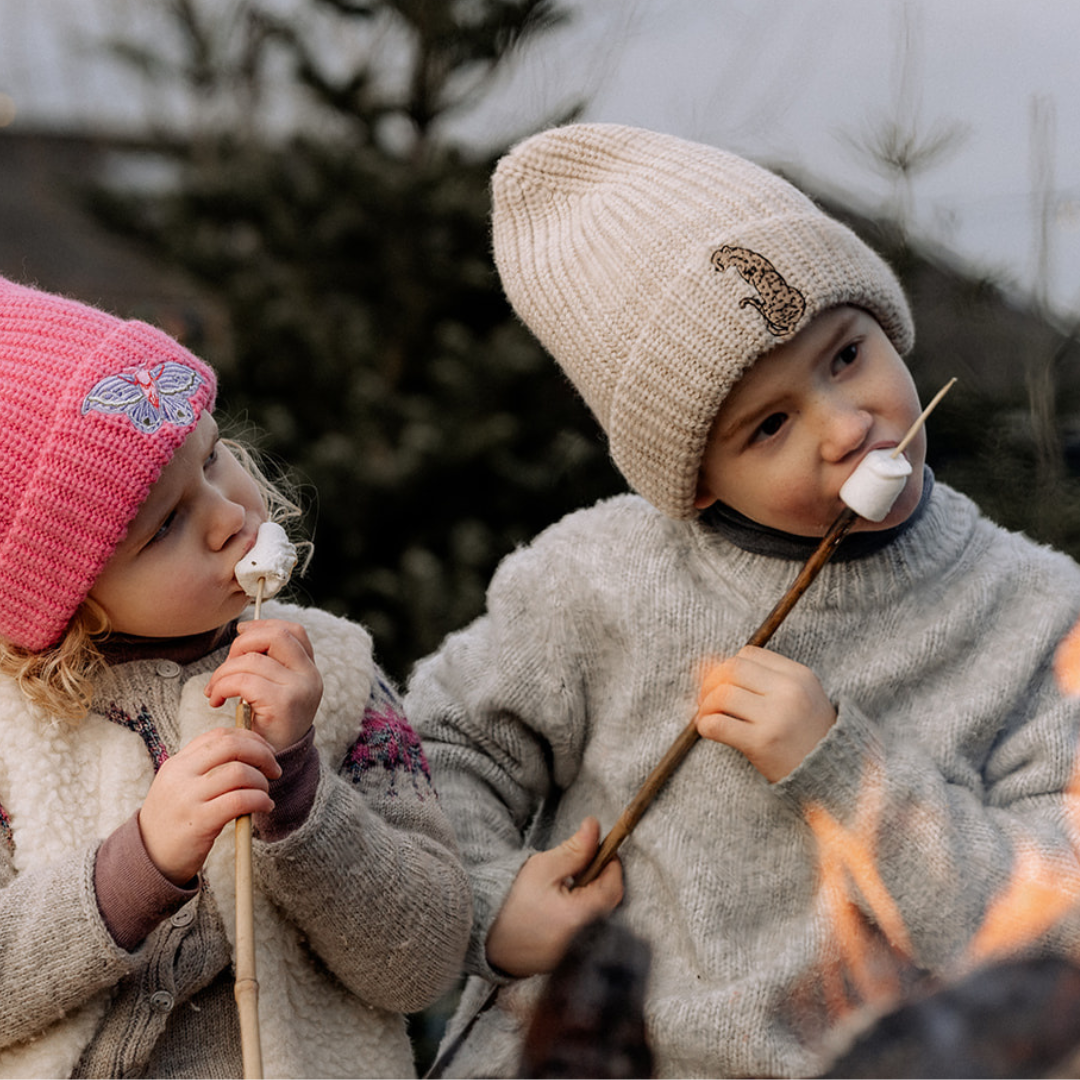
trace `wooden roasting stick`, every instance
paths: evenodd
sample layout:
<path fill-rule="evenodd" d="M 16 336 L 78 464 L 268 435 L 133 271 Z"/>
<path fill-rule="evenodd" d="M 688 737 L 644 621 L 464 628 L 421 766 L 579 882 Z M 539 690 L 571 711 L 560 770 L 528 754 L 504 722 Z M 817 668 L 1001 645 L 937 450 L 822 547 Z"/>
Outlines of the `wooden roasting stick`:
<path fill-rule="evenodd" d="M 258 1010 L 258 984 L 256 976 L 252 850 L 252 820 L 250 814 L 236 818 L 236 975 L 234 992 L 238 1008 L 244 1076 L 246 1080 L 262 1080 L 263 1070 Z M 253 620 L 260 620 L 263 599 L 275 596 L 288 580 L 297 561 L 297 551 L 280 524 L 265 520 L 259 527 L 255 543 L 235 566 L 234 573 L 237 581 L 246 594 L 254 600 Z M 236 727 L 250 730 L 252 726 L 251 704 L 241 699 L 237 706 Z"/>
<path fill-rule="evenodd" d="M 635 827 L 663 786 L 676 770 L 700 737 L 694 718 L 679 735 L 619 817 L 615 825 L 602 842 L 592 862 L 574 881 L 575 888 L 587 885 L 597 878 Z M 801 570 L 795 580 L 749 640 L 747 645 L 762 647 L 767 643 L 831 557 L 859 517 L 855 510 L 845 507 L 837 517 Z M 955 382 L 953 377 L 934 397 L 891 453 L 891 458 L 897 458 L 914 438 L 929 415 Z"/>
<path fill-rule="evenodd" d="M 239 1016 L 244 1080 L 261 1080 L 263 1072 L 258 1006 L 258 983 L 256 975 L 252 849 L 252 817 L 248 814 L 237 817 L 235 825 L 236 919 L 236 963 L 234 993 Z M 241 699 L 236 708 L 236 727 L 250 730 L 252 725 L 252 709 L 249 703 Z M 259 577 L 254 603 L 254 620 L 260 619 L 265 579 Z"/>

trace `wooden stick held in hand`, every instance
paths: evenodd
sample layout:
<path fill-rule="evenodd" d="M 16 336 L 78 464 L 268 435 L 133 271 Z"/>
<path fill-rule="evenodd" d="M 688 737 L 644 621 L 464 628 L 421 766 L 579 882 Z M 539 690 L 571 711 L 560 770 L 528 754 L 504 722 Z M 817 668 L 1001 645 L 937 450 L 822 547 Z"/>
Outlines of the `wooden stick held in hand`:
<path fill-rule="evenodd" d="M 248 814 L 237 818 L 235 824 L 236 918 L 236 961 L 234 995 L 238 1007 L 244 1080 L 261 1080 L 263 1073 L 258 1007 L 258 983 L 256 975 L 252 849 L 252 817 Z M 252 711 L 249 703 L 241 699 L 236 709 L 236 727 L 251 730 Z M 260 619 L 264 584 L 264 578 L 259 578 L 254 603 L 254 620 Z"/>
<path fill-rule="evenodd" d="M 235 993 L 239 1016 L 244 1074 L 245 1080 L 261 1080 L 263 1072 L 258 1010 L 254 925 L 254 892 L 252 858 L 252 822 L 249 814 L 236 819 L 236 974 Z M 246 594 L 254 599 L 254 620 L 260 619 L 263 597 L 273 597 L 286 584 L 297 562 L 297 551 L 282 527 L 273 521 L 265 521 L 260 524 L 255 542 L 235 566 L 234 573 L 237 581 Z M 237 707 L 236 726 L 250 729 L 252 725 L 251 704 L 241 700 Z"/>
<path fill-rule="evenodd" d="M 700 737 L 693 719 L 676 739 L 659 763 L 651 772 L 601 844 L 591 863 L 574 881 L 575 887 L 588 885 L 597 878 L 638 823 L 663 786 L 680 765 Z M 747 643 L 752 646 L 764 646 L 778 628 L 833 554 L 858 519 L 858 513 L 846 506 L 833 523 L 792 584 Z M 954 377 L 935 396 L 912 425 L 891 455 L 897 458 L 915 436 L 927 417 L 956 381 Z"/>
<path fill-rule="evenodd" d="M 592 862 L 574 882 L 576 887 L 588 885 L 599 875 L 641 818 L 660 790 L 700 738 L 695 719 L 688 724 L 644 782 L 636 795 L 623 811 L 615 825 L 602 842 Z M 846 507 L 837 518 L 796 579 L 746 644 L 757 646 L 765 645 L 838 547 L 857 519 L 857 513 Z"/>

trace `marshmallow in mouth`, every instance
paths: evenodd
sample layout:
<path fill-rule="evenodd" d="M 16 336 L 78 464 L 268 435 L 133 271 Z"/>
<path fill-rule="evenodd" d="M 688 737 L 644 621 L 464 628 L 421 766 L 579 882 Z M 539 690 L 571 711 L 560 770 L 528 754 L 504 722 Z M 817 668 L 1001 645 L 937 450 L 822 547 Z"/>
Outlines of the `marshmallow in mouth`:
<path fill-rule="evenodd" d="M 297 561 L 297 549 L 289 540 L 283 528 L 275 522 L 265 522 L 259 527 L 256 543 L 248 553 L 237 563 L 234 571 L 237 581 L 248 596 L 256 596 L 260 579 L 264 581 L 263 598 L 275 596 L 289 579 Z"/>
<path fill-rule="evenodd" d="M 893 458 L 891 449 L 872 450 L 865 456 L 840 489 L 839 495 L 842 501 L 861 517 L 874 522 L 882 521 L 888 515 L 912 471 L 911 463 L 902 454 Z"/>

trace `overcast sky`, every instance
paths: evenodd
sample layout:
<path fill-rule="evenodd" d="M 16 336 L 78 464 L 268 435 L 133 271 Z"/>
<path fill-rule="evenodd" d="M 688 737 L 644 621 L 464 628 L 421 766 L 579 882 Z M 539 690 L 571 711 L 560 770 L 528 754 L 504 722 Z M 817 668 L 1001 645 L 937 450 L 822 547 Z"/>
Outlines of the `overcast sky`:
<path fill-rule="evenodd" d="M 465 129 L 471 137 L 500 137 L 527 130 L 571 100 L 588 100 L 585 118 L 646 126 L 723 146 L 763 162 L 793 168 L 870 209 L 896 193 L 852 146 L 887 120 L 904 120 L 923 136 L 949 132 L 951 152 L 914 180 L 914 219 L 921 232 L 1024 290 L 1035 288 L 1037 247 L 1033 195 L 1036 160 L 1054 195 L 1048 285 L 1059 311 L 1080 316 L 1080 0 L 563 0 L 575 18 L 514 67 L 512 76 Z M 15 98 L 20 123 L 69 118 L 84 124 L 92 117 L 137 119 L 147 107 L 146 95 L 105 67 L 100 54 L 78 49 L 79 36 L 159 0 L 1 0 L 0 5 L 0 90 Z"/>
<path fill-rule="evenodd" d="M 642 125 L 713 143 L 761 161 L 797 169 L 871 207 L 894 193 L 851 145 L 887 119 L 912 121 L 921 134 L 951 133 L 953 150 L 914 181 L 915 217 L 924 235 L 973 258 L 1020 287 L 1032 288 L 1035 280 L 1034 147 L 1039 146 L 1042 175 L 1051 174 L 1056 208 L 1050 245 L 1052 297 L 1076 319 L 1080 314 L 1080 2 L 1073 0 L 582 0 L 583 25 L 566 31 L 519 79 L 500 120 L 509 125 L 516 96 L 532 102 L 565 100 L 579 86 L 590 95 L 586 118 Z"/>

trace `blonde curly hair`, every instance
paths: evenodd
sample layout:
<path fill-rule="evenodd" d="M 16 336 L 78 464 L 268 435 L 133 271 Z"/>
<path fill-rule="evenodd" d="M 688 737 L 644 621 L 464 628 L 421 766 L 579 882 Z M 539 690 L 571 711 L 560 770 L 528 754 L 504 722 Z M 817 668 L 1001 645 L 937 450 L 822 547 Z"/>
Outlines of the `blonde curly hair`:
<path fill-rule="evenodd" d="M 111 633 L 108 616 L 96 602 L 87 596 L 75 612 L 63 637 L 54 645 L 39 652 L 33 652 L 0 639 L 0 674 L 14 679 L 27 700 L 51 717 L 75 723 L 84 718 L 92 706 L 94 679 L 107 664 L 101 647 Z M 231 451 L 254 480 L 262 496 L 270 520 L 283 524 L 301 518 L 303 511 L 295 493 L 295 485 L 275 466 L 273 480 L 267 473 L 266 462 L 254 447 L 229 436 L 220 442 Z M 296 543 L 300 554 L 299 570 L 302 574 L 310 559 L 312 544 L 302 540 Z"/>

